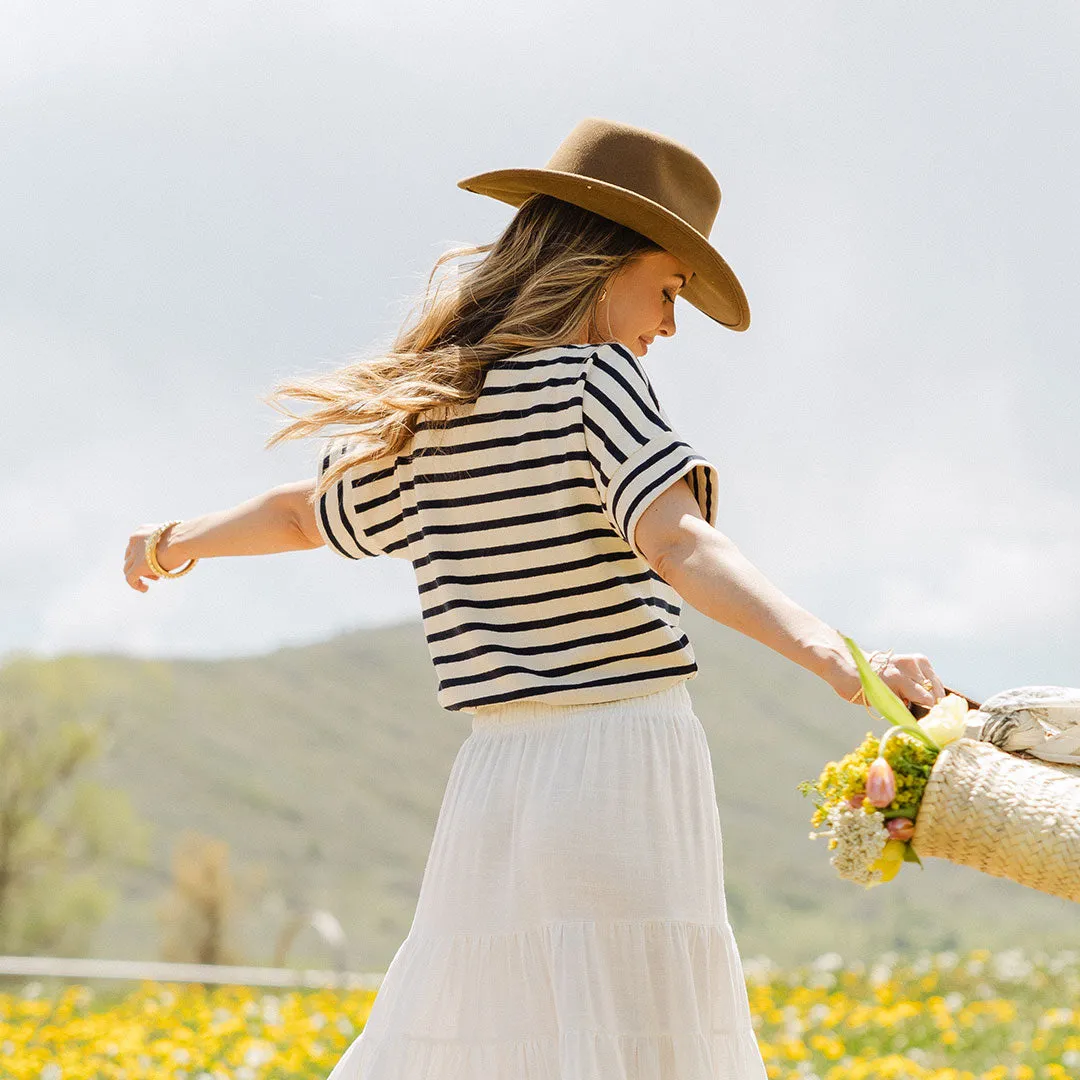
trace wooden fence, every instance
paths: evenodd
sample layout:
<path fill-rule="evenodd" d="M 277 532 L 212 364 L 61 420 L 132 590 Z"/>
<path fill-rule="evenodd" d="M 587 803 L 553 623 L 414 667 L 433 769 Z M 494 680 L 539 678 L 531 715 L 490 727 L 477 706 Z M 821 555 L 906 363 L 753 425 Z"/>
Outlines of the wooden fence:
<path fill-rule="evenodd" d="M 93 979 L 182 983 L 197 983 L 286 988 L 310 988 L 377 989 L 383 979 L 383 973 L 361 973 L 281 968 L 79 958 L 0 956 L 0 976 L 86 980 Z"/>

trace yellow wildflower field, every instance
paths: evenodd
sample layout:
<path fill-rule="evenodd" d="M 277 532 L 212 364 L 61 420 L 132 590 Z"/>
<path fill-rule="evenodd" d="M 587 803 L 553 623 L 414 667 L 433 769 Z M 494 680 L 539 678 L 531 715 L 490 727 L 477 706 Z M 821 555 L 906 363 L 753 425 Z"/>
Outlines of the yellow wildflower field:
<path fill-rule="evenodd" d="M 1036 954 L 979 950 L 963 955 L 945 951 L 902 957 L 894 953 L 846 964 L 834 953 L 794 970 L 779 970 L 762 957 L 744 961 L 757 1035 L 770 1077 L 776 1080 L 1071 1080 L 1080 1076 L 1080 953 Z M 367 1019 L 375 992 L 320 990 L 270 992 L 249 988 L 148 984 L 122 991 L 68 985 L 51 992 L 42 984 L 21 981 L 0 994 L 0 1076 L 8 1080 L 298 1080 L 324 1078 Z"/>

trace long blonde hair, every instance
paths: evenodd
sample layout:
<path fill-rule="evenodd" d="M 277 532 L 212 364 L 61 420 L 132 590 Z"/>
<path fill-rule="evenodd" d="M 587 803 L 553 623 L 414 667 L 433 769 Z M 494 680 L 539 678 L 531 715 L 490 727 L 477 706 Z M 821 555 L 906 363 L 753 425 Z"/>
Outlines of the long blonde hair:
<path fill-rule="evenodd" d="M 411 439 L 421 416 L 432 428 L 441 426 L 457 406 L 477 400 L 489 364 L 515 353 L 570 343 L 586 327 L 590 341 L 600 340 L 595 320 L 598 299 L 607 282 L 636 256 L 661 247 L 631 229 L 550 196 L 536 195 L 527 198 L 495 243 L 453 249 L 440 256 L 430 274 L 418 315 L 402 327 L 387 353 L 351 362 L 332 372 L 278 383 L 265 403 L 294 419 L 268 439 L 267 448 L 287 439 L 310 437 L 333 425 L 344 427 L 334 434 L 359 437 L 356 449 L 331 461 L 311 499 L 313 503 L 355 463 L 398 453 Z M 301 417 L 279 403 L 283 397 L 317 402 L 319 407 Z M 443 274 L 436 283 L 437 270 L 464 256 L 482 256 Z"/>

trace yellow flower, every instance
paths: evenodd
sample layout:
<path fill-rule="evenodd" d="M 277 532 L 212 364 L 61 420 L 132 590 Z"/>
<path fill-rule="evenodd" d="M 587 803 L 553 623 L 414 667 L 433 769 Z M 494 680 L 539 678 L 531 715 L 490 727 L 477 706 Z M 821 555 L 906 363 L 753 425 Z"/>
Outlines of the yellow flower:
<path fill-rule="evenodd" d="M 903 863 L 905 843 L 899 840 L 887 840 L 882 853 L 873 864 L 873 869 L 880 870 L 882 874 L 882 880 L 886 882 L 891 881 L 899 871 Z"/>
<path fill-rule="evenodd" d="M 810 1036 L 809 1041 L 811 1048 L 823 1054 L 828 1060 L 833 1061 L 837 1060 L 845 1054 L 845 1046 L 842 1040 L 832 1035 L 826 1035 L 819 1033 L 815 1033 Z"/>
<path fill-rule="evenodd" d="M 785 1039 L 780 1042 L 781 1051 L 791 1060 L 802 1060 L 810 1057 L 810 1051 L 802 1041 L 797 1039 Z"/>

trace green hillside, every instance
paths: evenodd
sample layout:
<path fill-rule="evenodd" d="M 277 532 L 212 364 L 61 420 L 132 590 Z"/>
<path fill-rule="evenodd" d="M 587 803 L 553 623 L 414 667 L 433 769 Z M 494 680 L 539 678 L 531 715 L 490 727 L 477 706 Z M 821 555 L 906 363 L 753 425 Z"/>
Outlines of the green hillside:
<path fill-rule="evenodd" d="M 383 971 L 408 930 L 438 810 L 455 752 L 471 729 L 468 716 L 444 712 L 434 702 L 435 679 L 418 622 L 342 635 L 324 643 L 225 661 L 144 661 L 110 654 L 8 662 L 56 664 L 72 686 L 85 686 L 94 704 L 110 716 L 111 738 L 99 771 L 102 780 L 127 790 L 138 811 L 153 824 L 152 867 L 118 879 L 123 898 L 95 940 L 97 955 L 155 958 L 159 945 L 154 906 L 166 885 L 171 845 L 188 827 L 227 839 L 236 865 L 264 865 L 270 885 L 261 903 L 237 924 L 238 942 L 250 963 L 269 963 L 287 904 L 304 903 L 334 911 L 347 931 L 353 968 Z M 729 912 L 744 957 L 763 953 L 784 964 L 832 951 L 851 957 L 861 950 L 1076 945 L 1080 909 L 1069 903 L 935 859 L 906 867 L 893 883 L 868 892 L 834 877 L 824 840 L 809 840 L 811 804 L 795 785 L 856 744 L 868 730 L 882 731 L 865 710 L 843 703 L 825 684 L 763 647 L 687 609 L 683 621 L 697 651 L 700 673 L 689 687 L 712 750 L 723 835 Z M 303 937 L 292 959 L 324 964 L 317 941 Z"/>

